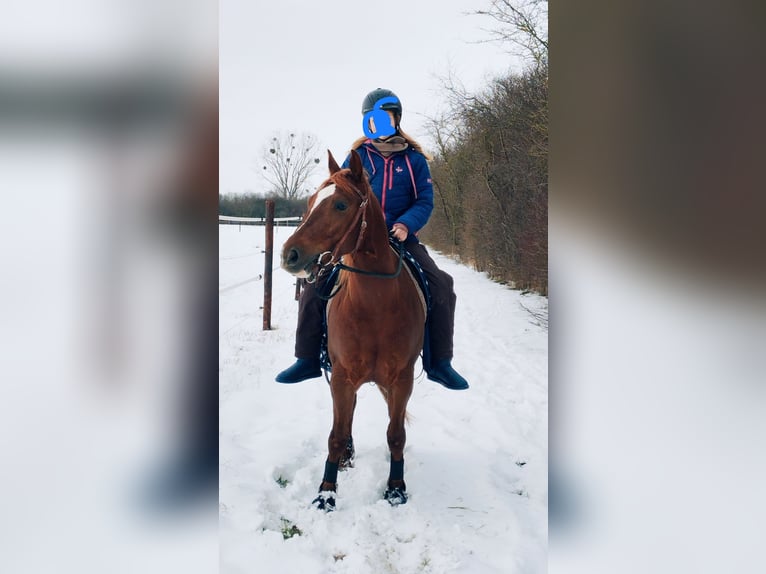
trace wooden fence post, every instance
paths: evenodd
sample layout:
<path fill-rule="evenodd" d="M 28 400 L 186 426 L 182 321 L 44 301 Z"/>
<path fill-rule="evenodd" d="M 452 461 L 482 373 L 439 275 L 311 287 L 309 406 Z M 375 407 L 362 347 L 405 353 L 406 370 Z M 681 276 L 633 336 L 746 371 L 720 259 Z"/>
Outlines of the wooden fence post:
<path fill-rule="evenodd" d="M 301 293 L 301 287 L 302 289 L 304 279 L 300 278 L 296 278 L 295 289 L 295 301 L 299 301 Z"/>
<path fill-rule="evenodd" d="M 263 330 L 271 330 L 272 285 L 273 246 L 274 205 L 274 200 L 266 200 L 265 250 L 264 287 L 263 316 Z"/>

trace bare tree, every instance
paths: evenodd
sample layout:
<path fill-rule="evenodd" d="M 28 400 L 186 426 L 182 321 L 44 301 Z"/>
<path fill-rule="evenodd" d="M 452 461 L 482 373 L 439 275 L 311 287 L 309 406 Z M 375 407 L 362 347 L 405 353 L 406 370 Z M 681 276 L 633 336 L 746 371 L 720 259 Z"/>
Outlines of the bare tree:
<path fill-rule="evenodd" d="M 523 55 L 531 57 L 537 65 L 548 63 L 548 29 L 547 25 L 548 11 L 548 0 L 491 0 L 489 10 L 476 10 L 471 14 L 489 16 L 501 25 L 493 30 L 484 30 L 492 36 L 489 41 L 514 44 L 518 48 L 522 48 Z"/>
<path fill-rule="evenodd" d="M 278 195 L 290 200 L 299 198 L 307 190 L 303 187 L 319 162 L 319 142 L 309 134 L 282 133 L 275 135 L 264 149 L 262 157 L 264 162 L 263 169 L 263 175 L 266 180 L 273 185 Z"/>

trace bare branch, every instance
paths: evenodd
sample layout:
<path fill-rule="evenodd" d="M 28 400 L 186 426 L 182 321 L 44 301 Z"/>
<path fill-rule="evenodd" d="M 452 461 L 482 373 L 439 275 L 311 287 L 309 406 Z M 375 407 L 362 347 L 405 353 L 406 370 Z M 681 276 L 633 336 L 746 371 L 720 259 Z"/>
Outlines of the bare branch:
<path fill-rule="evenodd" d="M 532 58 L 537 65 L 548 63 L 548 39 L 547 28 L 548 6 L 547 0 L 491 0 L 489 10 L 476 10 L 470 15 L 489 16 L 502 26 L 496 29 L 482 29 L 492 37 L 488 40 L 479 41 L 479 43 L 491 41 L 509 44 L 522 48 L 522 55 Z"/>
<path fill-rule="evenodd" d="M 519 302 L 519 306 L 523 309 L 534 319 L 533 323 L 541 327 L 547 331 L 548 329 L 549 314 L 548 311 L 548 307 L 547 303 L 543 309 L 531 309 Z"/>

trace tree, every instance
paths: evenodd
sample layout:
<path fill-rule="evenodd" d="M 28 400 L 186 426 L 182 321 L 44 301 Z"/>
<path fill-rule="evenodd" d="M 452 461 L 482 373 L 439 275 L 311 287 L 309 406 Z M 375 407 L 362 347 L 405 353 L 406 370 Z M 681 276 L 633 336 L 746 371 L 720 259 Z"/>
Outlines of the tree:
<path fill-rule="evenodd" d="M 512 44 L 521 49 L 524 55 L 532 58 L 536 65 L 547 64 L 548 60 L 548 32 L 547 28 L 548 8 L 548 0 L 491 0 L 489 10 L 476 10 L 471 14 L 489 16 L 501 25 L 493 30 L 485 30 L 493 36 L 489 41 L 495 41 L 505 44 Z"/>
<path fill-rule="evenodd" d="M 309 134 L 299 134 L 284 132 L 274 136 L 265 148 L 262 155 L 264 163 L 262 167 L 264 178 L 274 186 L 274 192 L 280 197 L 291 200 L 299 198 L 306 190 L 304 186 L 319 162 L 319 142 Z"/>
<path fill-rule="evenodd" d="M 265 199 L 272 199 L 275 203 L 275 217 L 289 217 L 300 216 L 305 212 L 306 202 L 302 199 L 289 200 L 284 198 L 254 193 L 247 193 L 241 194 L 230 193 L 226 194 L 219 194 L 219 214 L 227 216 L 262 218 L 266 216 Z"/>
<path fill-rule="evenodd" d="M 548 293 L 547 248 L 548 66 L 545 57 L 522 73 L 508 73 L 491 81 L 485 89 L 475 93 L 468 92 L 453 76 L 443 80 L 443 92 L 447 98 L 448 109 L 430 120 L 429 127 L 437 151 L 431 165 L 435 207 L 428 225 L 420 237 L 438 250 L 454 254 L 495 279 L 543 294 Z"/>

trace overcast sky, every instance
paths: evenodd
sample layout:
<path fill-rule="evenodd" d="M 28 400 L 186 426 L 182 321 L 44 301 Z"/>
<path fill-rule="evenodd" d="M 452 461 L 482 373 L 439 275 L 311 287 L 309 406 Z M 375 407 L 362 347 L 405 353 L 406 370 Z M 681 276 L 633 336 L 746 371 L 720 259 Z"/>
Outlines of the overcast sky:
<path fill-rule="evenodd" d="M 493 28 L 494 22 L 486 17 L 468 16 L 464 13 L 487 7 L 488 0 L 390 0 L 384 3 L 355 0 L 255 2 L 248 0 L 221 0 L 219 50 L 220 76 L 220 192 L 268 191 L 269 186 L 261 174 L 263 148 L 275 132 L 286 130 L 311 133 L 342 162 L 354 139 L 362 135 L 361 101 L 368 92 L 377 87 L 392 89 L 401 99 L 404 109 L 402 128 L 427 145 L 422 116 L 444 107 L 445 97 L 439 93 L 439 79 L 451 70 L 470 91 L 482 88 L 490 78 L 508 70 L 520 71 L 523 65 L 496 43 L 471 43 L 489 37 L 481 28 Z M 326 177 L 326 151 L 312 179 L 312 187 Z"/>

